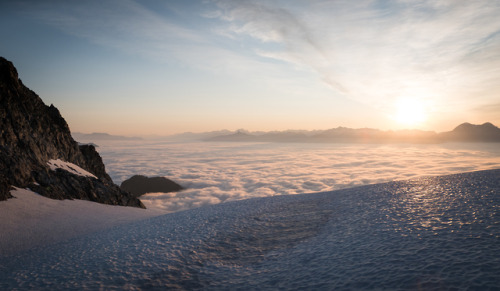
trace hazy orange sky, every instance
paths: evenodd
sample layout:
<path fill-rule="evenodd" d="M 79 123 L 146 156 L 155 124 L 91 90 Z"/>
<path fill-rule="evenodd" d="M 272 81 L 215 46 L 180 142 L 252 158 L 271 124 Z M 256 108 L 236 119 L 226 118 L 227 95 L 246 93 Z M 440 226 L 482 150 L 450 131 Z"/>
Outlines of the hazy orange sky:
<path fill-rule="evenodd" d="M 340 126 L 391 129 L 414 128 L 446 132 L 462 122 L 500 124 L 500 1 L 410 1 L 158 1 L 107 0 L 103 1 L 4 1 L 0 2 L 0 54 L 14 63 L 23 82 L 47 103 L 58 107 L 73 131 L 131 135 L 166 134 L 243 128 L 251 130 L 323 129 Z"/>

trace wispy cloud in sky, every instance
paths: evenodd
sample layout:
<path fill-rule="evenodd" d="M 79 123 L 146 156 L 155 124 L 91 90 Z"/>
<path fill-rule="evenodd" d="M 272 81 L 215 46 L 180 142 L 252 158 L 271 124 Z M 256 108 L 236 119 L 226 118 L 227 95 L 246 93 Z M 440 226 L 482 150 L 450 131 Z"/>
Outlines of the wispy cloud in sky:
<path fill-rule="evenodd" d="M 263 42 L 273 42 L 283 45 L 272 50 L 266 50 L 256 46 L 256 51 L 260 56 L 271 57 L 316 71 L 321 79 L 349 97 L 381 107 L 388 106 L 402 95 L 413 95 L 439 110 L 453 102 L 456 106 L 467 106 L 465 100 L 472 97 L 482 99 L 486 104 L 499 96 L 495 93 L 489 97 L 477 92 L 498 92 L 498 85 L 491 81 L 500 77 L 499 66 L 500 31 L 499 2 L 492 1 L 311 1 L 306 3 L 266 1 L 223 1 L 216 1 L 221 10 L 220 18 L 230 23 L 228 29 L 233 35 L 248 36 Z"/>
<path fill-rule="evenodd" d="M 66 33 L 87 39 L 92 42 L 117 49 L 157 58 L 164 61 L 169 60 L 176 51 L 179 44 L 194 43 L 200 44 L 206 42 L 200 33 L 178 24 L 166 17 L 157 13 L 135 1 L 129 0 L 117 1 L 111 0 L 109 1 L 96 1 L 74 2 L 63 1 L 38 3 L 28 9 L 40 20 L 66 32 Z"/>
<path fill-rule="evenodd" d="M 247 1 L 243 2 L 225 1 L 216 1 L 217 5 L 223 10 L 219 15 L 220 18 L 231 23 L 228 29 L 228 34 L 248 35 L 263 42 L 269 42 L 283 44 L 284 50 L 268 51 L 256 48 L 256 52 L 258 55 L 292 63 L 295 65 L 305 65 L 317 72 L 324 81 L 333 88 L 341 92 L 345 92 L 345 88 L 338 82 L 334 76 L 333 72 L 327 69 L 332 66 L 328 53 L 321 42 L 316 38 L 318 37 L 302 19 L 291 11 L 285 8 L 274 6 L 268 2 L 255 2 Z"/>
<path fill-rule="evenodd" d="M 193 18 L 175 21 L 164 13 L 168 6 L 161 14 L 133 0 L 111 1 L 89 1 L 78 3 L 63 1 L 34 4 L 38 9 L 31 8 L 41 20 L 67 32 L 100 44 L 156 58 L 163 61 L 180 60 L 187 62 L 196 55 L 204 55 L 209 60 L 223 61 L 225 56 L 237 60 L 234 65 L 252 58 L 241 51 L 232 50 L 215 41 L 214 28 L 226 22 L 225 35 L 249 45 L 244 38 L 249 37 L 261 42 L 251 44 L 257 56 L 276 59 L 316 72 L 322 80 L 333 88 L 354 98 L 383 100 L 422 90 L 432 94 L 454 95 L 464 90 L 456 85 L 451 93 L 445 84 L 453 82 L 457 84 L 470 82 L 476 87 L 496 85 L 482 83 L 500 74 L 492 62 L 499 64 L 500 30 L 499 3 L 495 1 L 315 1 L 306 2 L 286 1 L 214 1 L 217 8 L 200 4 L 198 12 L 185 11 L 181 17 L 219 18 L 223 23 L 206 22 L 214 27 L 193 24 L 203 20 Z M 170 13 L 175 14 L 179 7 L 170 9 Z M 199 58 L 198 63 L 202 65 L 203 61 Z"/>

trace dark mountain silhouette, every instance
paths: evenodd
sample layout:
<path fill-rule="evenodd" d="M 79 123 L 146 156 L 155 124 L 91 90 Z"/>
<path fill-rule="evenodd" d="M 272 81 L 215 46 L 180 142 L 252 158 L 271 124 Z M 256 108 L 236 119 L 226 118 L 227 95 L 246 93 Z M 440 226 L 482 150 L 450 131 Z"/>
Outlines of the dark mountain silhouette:
<path fill-rule="evenodd" d="M 30 189 L 46 197 L 57 199 L 83 199 L 107 204 L 144 207 L 140 201 L 129 193 L 123 191 L 113 183 L 106 171 L 100 156 L 92 145 L 80 145 L 72 138 L 68 125 L 56 107 L 45 105 L 38 95 L 23 85 L 13 64 L 0 56 L 0 201 L 11 197 L 10 192 L 13 186 Z M 48 163 L 52 160 L 60 160 L 77 166 L 95 175 L 94 177 L 75 174 L 60 168 L 51 169 Z"/>
<path fill-rule="evenodd" d="M 485 123 L 481 125 L 475 125 L 468 123 L 464 123 L 456 127 L 453 131 L 438 133 L 433 131 L 411 130 L 389 131 L 367 128 L 356 129 L 344 127 L 339 127 L 321 131 L 289 131 L 258 133 L 251 133 L 240 130 L 236 132 L 208 138 L 204 139 L 205 141 L 260 142 L 294 142 L 317 143 L 432 143 L 455 142 L 500 142 L 500 129 L 491 123 Z"/>
<path fill-rule="evenodd" d="M 231 134 L 231 131 L 227 130 L 219 130 L 221 131 L 201 132 L 202 133 L 186 132 L 172 135 L 164 137 L 163 138 L 170 140 L 191 141 L 203 140 L 208 139 L 212 137 L 225 135 L 230 134 Z"/>
<path fill-rule="evenodd" d="M 138 140 L 142 140 L 142 138 L 138 137 L 130 137 L 115 135 L 111 135 L 107 133 L 92 133 L 88 134 L 77 132 L 72 133 L 72 135 L 75 140 L 83 142 L 108 141 L 117 141 Z"/>
<path fill-rule="evenodd" d="M 205 139 L 208 141 L 235 141 L 239 142 L 246 141 L 254 141 L 256 137 L 256 136 L 247 133 L 240 130 L 236 132 L 231 134 L 212 137 Z"/>
<path fill-rule="evenodd" d="M 376 129 L 367 128 L 355 129 L 343 127 L 337 127 L 339 128 L 330 129 L 311 137 L 311 141 L 320 142 L 337 142 L 360 143 L 425 143 L 434 142 L 437 133 L 430 131 L 413 130 L 391 131 L 384 131 Z"/>
<path fill-rule="evenodd" d="M 465 142 L 500 142 L 500 128 L 488 122 L 481 125 L 476 125 L 468 123 L 463 123 L 461 124 L 451 131 L 447 132 L 440 133 L 439 136 L 440 140 L 444 141 Z"/>
<path fill-rule="evenodd" d="M 247 133 L 240 131 L 234 133 L 203 139 L 206 141 L 231 141 L 236 142 L 240 141 L 253 142 L 294 142 L 317 143 L 409 143 L 428 143 L 437 142 L 437 133 L 430 131 L 411 130 L 395 131 L 383 131 L 376 129 L 365 128 L 359 129 L 355 129 L 342 127 L 319 131 L 288 131 L 260 133 Z"/>
<path fill-rule="evenodd" d="M 279 140 L 283 142 L 297 142 L 303 140 L 308 137 L 305 133 L 301 132 L 291 131 L 284 131 L 282 132 L 271 132 L 265 133 L 261 135 L 260 136 L 261 141 L 267 141 L 271 142 L 277 140 Z"/>
<path fill-rule="evenodd" d="M 175 182 L 171 180 L 164 177 L 148 177 L 140 175 L 135 175 L 121 183 L 120 188 L 125 191 L 132 193 L 136 198 L 144 194 L 149 193 L 159 192 L 166 193 L 171 192 L 175 192 L 185 189 Z"/>

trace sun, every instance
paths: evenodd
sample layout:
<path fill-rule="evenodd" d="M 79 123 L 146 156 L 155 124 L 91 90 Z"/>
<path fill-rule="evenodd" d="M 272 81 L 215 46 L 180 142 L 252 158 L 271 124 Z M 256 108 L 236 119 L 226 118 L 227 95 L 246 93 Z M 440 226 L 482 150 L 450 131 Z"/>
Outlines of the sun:
<path fill-rule="evenodd" d="M 401 98 L 396 101 L 395 107 L 395 111 L 394 120 L 403 125 L 408 126 L 415 126 L 420 124 L 424 122 L 427 118 L 427 116 L 424 104 L 422 101 L 416 98 L 411 98 L 407 97 L 405 98 Z"/>

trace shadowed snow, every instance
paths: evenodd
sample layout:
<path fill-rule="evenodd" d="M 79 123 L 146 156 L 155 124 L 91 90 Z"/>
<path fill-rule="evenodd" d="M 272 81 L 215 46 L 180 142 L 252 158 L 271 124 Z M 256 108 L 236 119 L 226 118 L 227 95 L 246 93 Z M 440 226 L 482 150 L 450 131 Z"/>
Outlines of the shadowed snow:
<path fill-rule="evenodd" d="M 0 256 L 23 251 L 38 246 L 50 244 L 74 237 L 104 229 L 123 223 L 135 221 L 162 214 L 161 212 L 150 209 L 145 210 L 131 207 L 105 205 L 93 202 L 80 200 L 55 200 L 44 197 L 29 190 L 17 188 L 10 193 L 16 198 L 9 199 L 0 203 L 0 231 L 2 235 L 0 241 Z"/>
<path fill-rule="evenodd" d="M 71 240 L 53 247 L 41 248 L 2 259 L 0 270 L 0 289 L 37 289 L 51 287 L 62 289 L 110 289 L 129 290 L 198 289 L 237 290 L 288 289 L 327 290 L 379 289 L 386 290 L 495 290 L 500 284 L 499 244 L 500 234 L 500 170 L 486 171 L 365 186 L 317 194 L 277 196 L 226 203 L 165 215 Z"/>

